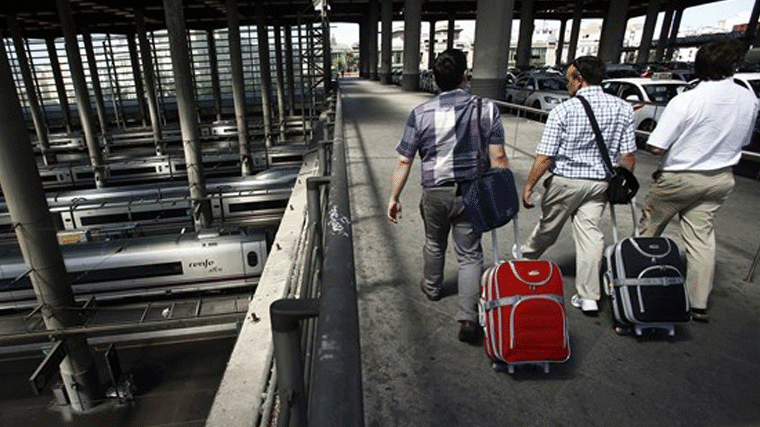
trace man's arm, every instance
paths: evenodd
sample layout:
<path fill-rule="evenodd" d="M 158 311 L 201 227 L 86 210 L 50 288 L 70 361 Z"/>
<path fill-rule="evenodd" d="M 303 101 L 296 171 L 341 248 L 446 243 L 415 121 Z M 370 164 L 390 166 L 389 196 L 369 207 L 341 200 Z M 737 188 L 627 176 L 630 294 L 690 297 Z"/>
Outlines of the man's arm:
<path fill-rule="evenodd" d="M 649 152 L 654 155 L 658 156 L 663 155 L 666 151 L 666 150 L 647 144 L 646 149 Z"/>
<path fill-rule="evenodd" d="M 397 162 L 394 168 L 392 179 L 392 186 L 387 209 L 387 215 L 391 222 L 396 223 L 402 216 L 402 207 L 399 198 L 408 178 L 413 160 L 402 155 L 399 155 Z"/>
<path fill-rule="evenodd" d="M 553 162 L 554 158 L 552 157 L 538 154 L 535 159 L 525 184 L 522 199 L 523 206 L 526 208 L 531 208 L 535 206 L 530 200 L 535 186 L 543 175 Z"/>
<path fill-rule="evenodd" d="M 632 172 L 634 171 L 635 163 L 635 153 L 625 153 L 620 155 L 618 161 L 619 165 L 627 169 Z"/>
<path fill-rule="evenodd" d="M 492 168 L 498 168 L 505 169 L 509 167 L 508 159 L 503 144 L 489 144 L 488 152 L 489 156 L 490 164 Z"/>

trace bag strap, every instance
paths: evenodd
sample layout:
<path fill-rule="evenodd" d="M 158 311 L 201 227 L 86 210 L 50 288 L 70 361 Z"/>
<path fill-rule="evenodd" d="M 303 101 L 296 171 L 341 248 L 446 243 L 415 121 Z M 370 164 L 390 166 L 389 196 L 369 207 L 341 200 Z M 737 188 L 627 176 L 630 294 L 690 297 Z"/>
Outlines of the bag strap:
<path fill-rule="evenodd" d="M 614 170 L 611 161 L 610 156 L 597 121 L 589 103 L 583 96 L 576 95 L 576 97 L 582 104 L 591 123 L 598 147 L 601 153 L 602 160 L 612 176 L 614 174 Z"/>

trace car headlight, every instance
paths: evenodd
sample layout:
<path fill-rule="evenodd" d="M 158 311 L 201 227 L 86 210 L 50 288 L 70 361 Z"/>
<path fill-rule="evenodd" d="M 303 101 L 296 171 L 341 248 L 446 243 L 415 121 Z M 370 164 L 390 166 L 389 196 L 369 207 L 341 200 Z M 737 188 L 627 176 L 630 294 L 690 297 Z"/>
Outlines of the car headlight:
<path fill-rule="evenodd" d="M 545 96 L 544 98 L 545 102 L 549 103 L 558 104 L 562 102 L 562 99 L 557 97 L 551 96 Z"/>

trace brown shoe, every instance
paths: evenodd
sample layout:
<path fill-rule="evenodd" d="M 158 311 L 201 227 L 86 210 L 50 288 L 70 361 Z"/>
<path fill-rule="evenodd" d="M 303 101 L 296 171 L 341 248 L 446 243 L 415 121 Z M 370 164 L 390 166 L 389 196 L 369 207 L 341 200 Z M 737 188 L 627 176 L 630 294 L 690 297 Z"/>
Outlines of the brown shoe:
<path fill-rule="evenodd" d="M 704 309 L 692 308 L 691 312 L 691 316 L 693 320 L 701 322 L 707 322 L 709 321 L 709 317 L 706 309 Z"/>
<path fill-rule="evenodd" d="M 426 295 L 429 300 L 433 301 L 437 301 L 442 298 L 441 294 L 440 289 L 436 289 L 432 287 L 426 286 L 424 277 L 419 282 L 419 286 L 422 293 Z M 431 288 L 435 290 L 431 291 Z"/>
<path fill-rule="evenodd" d="M 458 335 L 458 339 L 463 342 L 475 345 L 479 345 L 482 338 L 482 330 L 479 324 L 475 321 L 463 320 L 465 321 L 460 321 L 461 325 Z"/>

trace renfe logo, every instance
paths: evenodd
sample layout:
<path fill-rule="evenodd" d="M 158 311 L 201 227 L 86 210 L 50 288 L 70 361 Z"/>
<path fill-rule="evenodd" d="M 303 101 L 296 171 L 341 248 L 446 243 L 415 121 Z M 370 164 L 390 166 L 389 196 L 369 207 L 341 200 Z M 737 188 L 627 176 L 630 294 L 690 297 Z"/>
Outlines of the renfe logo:
<path fill-rule="evenodd" d="M 207 268 L 215 266 L 215 262 L 216 261 L 207 259 L 203 261 L 191 262 L 188 265 L 189 268 Z"/>

